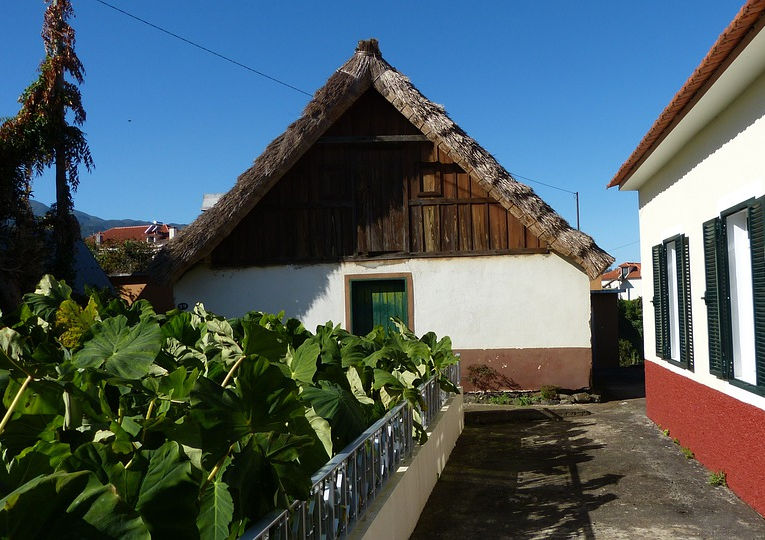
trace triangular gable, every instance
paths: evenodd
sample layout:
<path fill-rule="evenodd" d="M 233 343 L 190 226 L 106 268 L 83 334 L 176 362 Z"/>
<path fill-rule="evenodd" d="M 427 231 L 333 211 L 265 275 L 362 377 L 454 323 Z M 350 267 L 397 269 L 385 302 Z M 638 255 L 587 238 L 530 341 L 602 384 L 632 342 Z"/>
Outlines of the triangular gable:
<path fill-rule="evenodd" d="M 595 244 L 591 237 L 574 229 L 527 186 L 518 182 L 484 149 L 449 118 L 442 107 L 427 100 L 409 81 L 381 57 L 376 39 L 360 42 L 354 55 L 334 73 L 306 107 L 302 116 L 273 141 L 255 161 L 254 165 L 240 176 L 232 189 L 163 248 L 155 260 L 152 271 L 155 279 L 162 282 L 173 282 L 192 266 L 209 255 L 250 212 L 263 197 L 355 102 L 371 86 L 390 103 L 445 155 L 479 182 L 484 190 L 553 251 L 577 264 L 593 279 L 612 263 L 613 259 Z"/>

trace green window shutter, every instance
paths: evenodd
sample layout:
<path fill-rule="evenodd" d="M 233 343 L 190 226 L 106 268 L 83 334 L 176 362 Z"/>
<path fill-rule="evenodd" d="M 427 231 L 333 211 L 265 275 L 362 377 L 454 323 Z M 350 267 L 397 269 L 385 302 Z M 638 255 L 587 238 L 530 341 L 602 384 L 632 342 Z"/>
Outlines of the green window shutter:
<path fill-rule="evenodd" d="M 654 295 L 653 300 L 655 324 L 655 333 L 656 355 L 661 358 L 667 358 L 669 345 L 668 340 L 668 330 L 666 327 L 668 320 L 667 283 L 667 275 L 665 249 L 663 243 L 652 247 L 652 256 Z"/>
<path fill-rule="evenodd" d="M 753 202 L 749 207 L 748 214 L 753 286 L 755 347 L 757 386 L 765 386 L 765 196 Z"/>
<path fill-rule="evenodd" d="M 722 305 L 720 291 L 720 281 L 723 281 L 719 267 L 720 257 L 718 246 L 721 239 L 721 221 L 718 217 L 703 223 L 703 235 L 706 287 L 704 298 L 707 310 L 708 335 L 709 343 L 709 365 L 710 373 L 719 377 L 723 377 L 723 349 L 721 329 L 721 309 Z"/>
<path fill-rule="evenodd" d="M 676 255 L 678 279 L 679 331 L 679 336 L 680 362 L 688 369 L 693 369 L 693 338 L 691 308 L 691 292 L 690 275 L 689 252 L 689 242 L 687 237 L 683 235 L 676 242 Z"/>

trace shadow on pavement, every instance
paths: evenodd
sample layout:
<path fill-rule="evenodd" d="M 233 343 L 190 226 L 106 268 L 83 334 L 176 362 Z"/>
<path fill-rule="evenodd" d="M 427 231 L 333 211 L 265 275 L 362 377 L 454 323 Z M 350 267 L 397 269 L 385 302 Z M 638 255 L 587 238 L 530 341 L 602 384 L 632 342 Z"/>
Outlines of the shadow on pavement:
<path fill-rule="evenodd" d="M 605 474 L 585 482 L 580 481 L 579 465 L 592 459 L 591 452 L 604 447 L 585 436 L 589 420 L 580 417 L 576 424 L 561 418 L 545 418 L 523 423 L 514 422 L 485 425 L 467 425 L 430 497 L 413 534 L 412 539 L 441 538 L 484 538 L 575 537 L 594 538 L 589 512 L 618 497 L 608 488 L 617 484 L 624 475 Z"/>
<path fill-rule="evenodd" d="M 604 401 L 611 401 L 629 399 L 641 398 L 645 397 L 645 377 L 643 365 L 626 367 L 599 369 L 593 371 L 593 388 L 600 392 Z"/>

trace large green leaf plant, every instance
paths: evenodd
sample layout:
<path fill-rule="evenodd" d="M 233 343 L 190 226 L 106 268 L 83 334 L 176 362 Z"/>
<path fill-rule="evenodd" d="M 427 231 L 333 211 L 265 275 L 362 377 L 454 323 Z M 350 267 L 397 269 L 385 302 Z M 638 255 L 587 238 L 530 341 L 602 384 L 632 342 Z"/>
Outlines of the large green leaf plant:
<path fill-rule="evenodd" d="M 0 536 L 16 538 L 237 538 L 256 519 L 309 495 L 312 474 L 395 405 L 405 400 L 417 409 L 421 400 L 417 386 L 435 376 L 444 390 L 458 391 L 445 375 L 445 368 L 456 361 L 449 339 L 429 333 L 419 339 L 397 320 L 395 332 L 378 327 L 366 336 L 355 336 L 328 322 L 311 334 L 298 320 L 253 311 L 240 318 L 227 319 L 206 311 L 200 303 L 190 312 L 157 313 L 146 300 L 128 304 L 95 292 L 84 301 L 75 301 L 67 284 L 45 275 L 34 293 L 27 294 L 16 312 L 0 318 Z M 415 421 L 417 437 L 425 441 L 424 429 Z"/>

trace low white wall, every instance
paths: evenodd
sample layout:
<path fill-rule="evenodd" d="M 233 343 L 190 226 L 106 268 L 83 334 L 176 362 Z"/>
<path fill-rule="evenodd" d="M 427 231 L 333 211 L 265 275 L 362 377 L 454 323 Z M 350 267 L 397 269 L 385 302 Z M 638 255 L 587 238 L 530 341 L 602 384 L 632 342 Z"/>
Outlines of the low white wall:
<path fill-rule="evenodd" d="M 412 457 L 401 465 L 374 500 L 362 519 L 357 523 L 349 536 L 354 539 L 377 540 L 407 540 L 414 530 L 431 492 L 444 468 L 460 434 L 464 428 L 463 395 L 454 396 L 444 404 L 425 445 L 416 446 Z"/>
<path fill-rule="evenodd" d="M 677 234 L 685 234 L 689 240 L 694 358 L 695 372 L 673 366 L 657 357 L 655 347 L 654 308 L 650 300 L 643 303 L 645 353 L 647 359 L 683 376 L 687 377 L 765 410 L 765 398 L 721 380 L 709 373 L 707 311 L 703 297 L 706 291 L 702 223 L 719 216 L 721 212 L 752 197 L 765 195 L 765 79 L 765 75 L 760 75 L 751 86 L 703 129 L 683 149 L 640 188 L 640 230 L 645 300 L 653 298 L 652 247 Z"/>
<path fill-rule="evenodd" d="M 414 314 L 414 331 L 419 334 L 431 331 L 451 337 L 455 349 L 590 347 L 590 314 L 589 279 L 583 271 L 554 254 L 434 258 L 290 266 L 253 267 L 242 269 L 213 269 L 204 265 L 198 265 L 182 277 L 174 287 L 175 302 L 191 305 L 202 301 L 209 310 L 229 316 L 237 316 L 251 310 L 271 312 L 285 311 L 286 316 L 300 319 L 310 331 L 330 320 L 348 327 L 345 317 L 345 276 L 351 274 L 411 273 L 413 282 Z"/>

